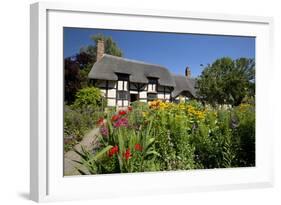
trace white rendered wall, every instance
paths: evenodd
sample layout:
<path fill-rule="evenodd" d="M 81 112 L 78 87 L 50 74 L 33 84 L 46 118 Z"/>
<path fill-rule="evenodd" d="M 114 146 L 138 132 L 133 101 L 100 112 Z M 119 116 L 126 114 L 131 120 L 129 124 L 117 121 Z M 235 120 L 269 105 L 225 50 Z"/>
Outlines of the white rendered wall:
<path fill-rule="evenodd" d="M 138 94 L 140 95 L 139 98 L 147 98 L 147 91 L 142 91 Z"/>
<path fill-rule="evenodd" d="M 100 89 L 101 93 L 105 96 L 106 90 L 104 89 Z"/>
<path fill-rule="evenodd" d="M 106 97 L 113 98 L 111 97 L 116 98 L 116 89 L 108 89 L 108 96 Z"/>
<path fill-rule="evenodd" d="M 128 100 L 124 100 L 123 102 L 123 106 L 128 106 L 129 105 L 129 101 Z"/>
<path fill-rule="evenodd" d="M 164 93 L 157 93 L 157 98 L 160 99 L 164 99 Z"/>
<path fill-rule="evenodd" d="M 122 100 L 117 100 L 117 104 L 118 106 L 122 106 Z"/>
<path fill-rule="evenodd" d="M 165 99 L 168 99 L 169 100 L 171 95 L 169 94 L 165 94 Z"/>
<path fill-rule="evenodd" d="M 114 99 L 107 99 L 107 105 L 110 106 L 115 106 L 116 100 Z"/>

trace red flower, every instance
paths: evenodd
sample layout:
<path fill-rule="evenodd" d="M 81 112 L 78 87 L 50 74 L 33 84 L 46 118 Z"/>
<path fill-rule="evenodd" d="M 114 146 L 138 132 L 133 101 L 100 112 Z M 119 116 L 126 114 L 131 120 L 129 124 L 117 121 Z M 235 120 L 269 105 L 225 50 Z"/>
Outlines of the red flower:
<path fill-rule="evenodd" d="M 111 157 L 115 154 L 118 153 L 118 146 L 117 145 L 113 147 L 109 150 L 108 155 L 110 157 Z"/>
<path fill-rule="evenodd" d="M 113 115 L 111 119 L 112 122 L 117 121 L 119 118 L 119 116 L 117 115 Z"/>
<path fill-rule="evenodd" d="M 102 117 L 101 116 L 97 122 L 98 125 L 100 126 L 104 124 L 104 118 Z"/>
<path fill-rule="evenodd" d="M 142 146 L 138 143 L 136 144 L 135 145 L 135 150 L 138 151 L 142 151 Z"/>
<path fill-rule="evenodd" d="M 129 147 L 123 155 L 123 157 L 127 160 L 131 157 L 131 153 Z"/>
<path fill-rule="evenodd" d="M 131 110 L 132 112 L 132 107 L 130 105 L 128 108 L 129 113 Z"/>
<path fill-rule="evenodd" d="M 119 115 L 126 115 L 127 114 L 125 110 L 120 110 L 119 113 Z"/>

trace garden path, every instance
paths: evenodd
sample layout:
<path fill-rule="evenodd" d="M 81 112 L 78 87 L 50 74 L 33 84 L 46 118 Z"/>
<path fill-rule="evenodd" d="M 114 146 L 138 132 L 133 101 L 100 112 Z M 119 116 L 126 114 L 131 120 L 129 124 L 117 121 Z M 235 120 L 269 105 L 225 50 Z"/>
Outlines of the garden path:
<path fill-rule="evenodd" d="M 64 155 L 64 176 L 76 175 L 80 175 L 76 168 L 78 168 L 82 170 L 86 173 L 88 173 L 88 171 L 80 164 L 73 161 L 74 160 L 80 161 L 81 158 L 80 157 L 77 153 L 71 150 L 71 151 L 66 152 Z M 97 143 L 97 135 L 99 131 L 99 129 L 98 128 L 94 128 L 86 134 L 83 138 L 81 142 L 74 146 L 75 149 L 79 151 L 81 151 L 81 146 L 84 146 L 82 147 L 86 149 L 84 150 L 90 151 L 94 149 Z"/>

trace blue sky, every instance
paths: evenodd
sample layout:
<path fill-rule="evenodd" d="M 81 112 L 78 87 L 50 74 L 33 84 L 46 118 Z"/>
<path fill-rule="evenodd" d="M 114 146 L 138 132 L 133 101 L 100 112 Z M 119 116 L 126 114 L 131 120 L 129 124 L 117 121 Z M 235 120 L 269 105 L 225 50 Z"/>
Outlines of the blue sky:
<path fill-rule="evenodd" d="M 78 28 L 64 28 L 64 57 L 72 56 L 79 52 L 80 48 L 94 43 L 90 38 L 91 35 L 100 34 L 111 36 L 123 52 L 123 57 L 131 59 L 143 61 L 148 63 L 159 64 L 169 69 L 172 73 L 184 75 L 185 66 L 190 66 L 192 77 L 196 77 L 201 74 L 203 68 L 200 64 L 206 65 L 212 63 L 218 58 L 226 56 L 236 59 L 242 57 L 255 58 L 255 37 L 229 36 L 211 35 L 189 34 L 166 33 L 152 32 L 126 31 Z"/>

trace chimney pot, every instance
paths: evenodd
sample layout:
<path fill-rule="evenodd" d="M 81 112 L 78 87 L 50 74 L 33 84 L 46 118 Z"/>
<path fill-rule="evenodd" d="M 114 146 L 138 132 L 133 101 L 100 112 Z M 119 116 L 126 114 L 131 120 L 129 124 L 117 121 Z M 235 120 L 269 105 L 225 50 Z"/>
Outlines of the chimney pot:
<path fill-rule="evenodd" d="M 189 67 L 187 66 L 185 70 L 185 75 L 188 79 L 189 78 L 191 77 L 191 71 Z"/>

